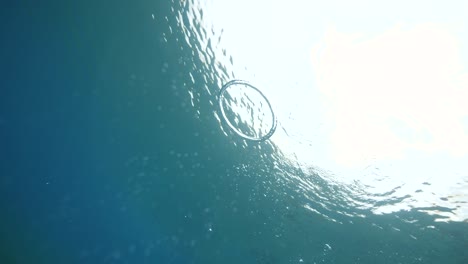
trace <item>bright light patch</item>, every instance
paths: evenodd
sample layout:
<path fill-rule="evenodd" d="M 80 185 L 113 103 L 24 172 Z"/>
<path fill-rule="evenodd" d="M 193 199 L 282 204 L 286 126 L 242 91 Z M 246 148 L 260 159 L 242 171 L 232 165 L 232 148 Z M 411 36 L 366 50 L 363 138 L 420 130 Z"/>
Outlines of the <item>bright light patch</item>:
<path fill-rule="evenodd" d="M 439 152 L 445 152 L 458 157 L 468 154 L 468 134 L 464 125 L 464 119 L 468 114 L 468 79 L 460 61 L 459 43 L 455 37 L 442 27 L 434 24 L 424 24 L 408 29 L 397 26 L 379 35 L 368 37 L 343 33 L 330 28 L 322 42 L 313 49 L 313 62 L 315 66 L 318 86 L 329 102 L 327 115 L 334 127 L 330 135 L 333 158 L 340 164 L 348 166 L 363 166 L 370 160 L 395 159 L 405 158 L 408 150 L 419 150 L 429 154 Z"/>

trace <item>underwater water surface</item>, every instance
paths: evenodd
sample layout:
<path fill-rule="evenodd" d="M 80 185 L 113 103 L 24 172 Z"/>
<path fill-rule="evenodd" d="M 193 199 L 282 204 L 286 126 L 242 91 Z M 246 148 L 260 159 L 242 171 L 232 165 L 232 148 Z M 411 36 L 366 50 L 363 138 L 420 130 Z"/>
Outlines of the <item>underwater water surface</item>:
<path fill-rule="evenodd" d="M 359 1 L 353 5 L 340 2 L 317 5 L 303 1 L 238 1 L 117 1 L 64 3 L 59 2 L 11 4 L 1 12 L 6 37 L 2 44 L 3 72 L 0 106 L 1 186 L 0 263 L 413 263 L 467 263 L 468 231 L 468 184 L 467 133 L 461 121 L 468 113 L 462 102 L 466 95 L 467 29 L 460 2 L 443 8 L 431 2 L 416 16 L 417 5 L 402 9 L 400 1 L 384 7 Z M 419 64 L 427 54 L 436 54 L 427 61 L 436 61 L 438 66 L 424 68 Z M 245 80 L 235 89 L 228 89 L 220 96 L 223 87 L 232 80 Z M 460 47 L 460 53 L 446 53 L 444 48 Z"/>

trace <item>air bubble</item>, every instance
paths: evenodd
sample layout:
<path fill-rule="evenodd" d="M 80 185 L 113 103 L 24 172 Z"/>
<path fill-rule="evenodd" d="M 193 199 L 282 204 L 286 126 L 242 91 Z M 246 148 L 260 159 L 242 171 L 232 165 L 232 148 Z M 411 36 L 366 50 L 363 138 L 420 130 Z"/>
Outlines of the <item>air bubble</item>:
<path fill-rule="evenodd" d="M 276 129 L 276 118 L 274 112 L 270 103 L 264 94 L 259 89 L 244 81 L 238 80 L 234 80 L 225 84 L 220 91 L 218 101 L 221 114 L 225 122 L 236 134 L 245 139 L 253 141 L 264 141 L 270 138 L 274 133 Z"/>

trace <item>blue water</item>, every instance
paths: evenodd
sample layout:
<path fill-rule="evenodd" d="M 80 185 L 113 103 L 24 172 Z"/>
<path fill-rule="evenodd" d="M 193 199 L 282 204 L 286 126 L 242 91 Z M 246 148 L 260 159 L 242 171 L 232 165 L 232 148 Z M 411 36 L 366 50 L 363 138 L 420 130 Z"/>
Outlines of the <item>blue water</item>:
<path fill-rule="evenodd" d="M 435 222 L 436 217 L 414 210 L 378 215 L 354 205 L 354 192 L 284 158 L 273 142 L 246 142 L 218 120 L 216 94 L 224 83 L 237 76 L 217 63 L 209 44 L 204 46 L 196 39 L 207 39 L 205 29 L 201 28 L 188 43 L 175 18 L 193 11 L 191 6 L 167 1 L 48 1 L 50 2 L 10 3 L 1 8 L 2 41 L 1 46 L 0 149 L 0 263 L 310 263 L 468 263 L 468 227 L 466 222 Z M 427 210 L 449 210 L 437 207 Z"/>

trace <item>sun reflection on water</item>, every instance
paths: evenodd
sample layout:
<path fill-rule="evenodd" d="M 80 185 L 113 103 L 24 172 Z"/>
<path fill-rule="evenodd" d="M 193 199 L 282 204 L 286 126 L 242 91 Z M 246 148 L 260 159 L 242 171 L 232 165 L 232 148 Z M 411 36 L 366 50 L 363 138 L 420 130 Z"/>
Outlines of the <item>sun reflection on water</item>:
<path fill-rule="evenodd" d="M 255 84 L 270 100 L 278 117 L 278 128 L 270 143 L 278 147 L 285 162 L 327 180 L 327 184 L 335 184 L 350 194 L 344 200 L 351 199 L 357 208 L 366 209 L 378 214 L 414 209 L 437 216 L 439 221 L 463 221 L 468 219 L 468 209 L 464 204 L 468 203 L 468 115 L 468 78 L 466 53 L 468 49 L 468 28 L 459 22 L 463 16 L 447 16 L 442 10 L 436 17 L 429 17 L 416 6 L 399 0 L 384 10 L 375 7 L 361 8 L 364 2 L 358 1 L 347 8 L 346 16 L 332 5 L 347 5 L 341 1 L 319 5 L 298 0 L 293 3 L 252 1 L 192 1 L 193 9 L 186 18 L 179 16 L 180 26 L 185 31 L 186 42 L 194 48 L 207 69 L 219 73 L 220 79 L 204 72 L 205 79 L 210 79 L 220 87 L 231 78 L 243 79 Z M 298 177 L 294 182 L 306 193 L 317 187 L 311 179 Z M 298 176 L 293 173 L 284 173 L 288 181 Z M 441 10 L 445 7 L 433 5 L 430 10 Z M 207 88 L 211 96 L 217 89 Z"/>

